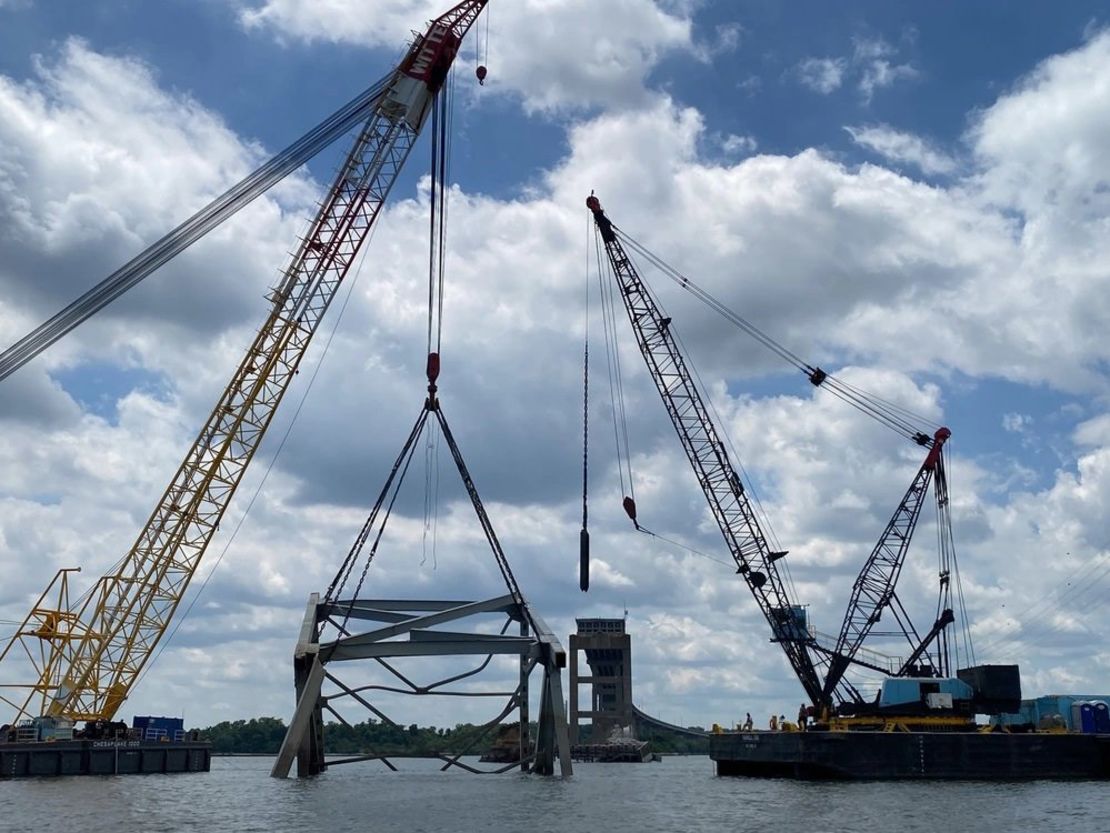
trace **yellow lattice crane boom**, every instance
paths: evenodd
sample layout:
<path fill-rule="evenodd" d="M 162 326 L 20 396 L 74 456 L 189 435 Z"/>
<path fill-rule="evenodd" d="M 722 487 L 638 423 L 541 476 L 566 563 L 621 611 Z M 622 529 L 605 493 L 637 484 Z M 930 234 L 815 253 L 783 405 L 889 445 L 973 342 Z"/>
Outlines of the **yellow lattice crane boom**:
<path fill-rule="evenodd" d="M 92 588 L 74 612 L 61 597 L 53 609 L 45 603 L 50 587 L 0 657 L 0 661 L 17 654 L 14 645 L 37 639 L 49 649 L 25 652 L 38 672 L 37 682 L 3 685 L 3 699 L 18 710 L 16 718 L 47 714 L 82 720 L 111 720 L 128 695 L 165 632 L 321 320 L 367 236 L 440 91 L 463 38 L 488 1 L 465 0 L 439 17 L 416 39 L 379 94 L 318 213 L 269 299 L 273 303 L 267 318 L 128 554 Z"/>

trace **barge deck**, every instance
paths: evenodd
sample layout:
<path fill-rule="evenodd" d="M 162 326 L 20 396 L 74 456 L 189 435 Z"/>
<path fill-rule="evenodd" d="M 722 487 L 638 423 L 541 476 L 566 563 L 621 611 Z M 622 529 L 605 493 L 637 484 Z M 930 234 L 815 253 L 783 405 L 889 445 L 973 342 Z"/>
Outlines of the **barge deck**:
<path fill-rule="evenodd" d="M 784 732 L 724 732 L 710 736 L 710 754 L 719 776 L 787 777 L 805 779 L 971 779 L 994 780 L 1045 779 L 1110 779 L 1110 735 L 1068 733 L 894 732 L 832 731 Z"/>
<path fill-rule="evenodd" d="M 156 741 L 103 739 L 99 740 L 72 740 L 0 743 L 0 779 L 47 776 L 201 772 L 209 772 L 211 761 L 211 743 L 203 741 L 160 742 Z"/>

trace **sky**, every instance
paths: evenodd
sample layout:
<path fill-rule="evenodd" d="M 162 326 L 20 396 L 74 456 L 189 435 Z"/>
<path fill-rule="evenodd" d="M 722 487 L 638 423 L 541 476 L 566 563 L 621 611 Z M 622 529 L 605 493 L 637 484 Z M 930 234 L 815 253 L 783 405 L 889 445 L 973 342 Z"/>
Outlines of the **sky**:
<path fill-rule="evenodd" d="M 1110 527 L 1102 512 L 1110 493 L 1107 320 L 1110 314 L 1110 24 L 1101 3 L 847 3 L 682 0 L 494 0 L 455 63 L 441 402 L 523 591 L 564 641 L 579 616 L 628 617 L 636 704 L 671 723 L 707 725 L 795 710 L 803 693 L 729 558 L 622 316 L 616 329 L 639 521 L 668 541 L 637 534 L 625 518 L 586 196 L 594 190 L 617 225 L 807 361 L 953 431 L 948 460 L 952 519 L 966 616 L 977 662 L 1020 663 L 1025 695 L 1110 692 Z M 447 4 L 425 0 L 252 0 L 55 2 L 0 0 L 0 344 L 10 344 L 391 69 L 411 35 Z M 322 326 L 199 571 L 169 639 L 123 712 L 185 715 L 190 724 L 293 712 L 291 654 L 309 593 L 325 590 L 355 538 L 424 400 L 429 147 L 426 135 L 410 157 L 361 259 Z M 0 385 L 0 633 L 10 634 L 58 568 L 80 566 L 85 587 L 128 550 L 268 311 L 264 298 L 306 226 L 349 139 L 343 140 Z M 643 273 L 668 311 L 785 559 L 796 597 L 821 633 L 837 633 L 854 578 L 922 462 L 922 450 L 828 396 L 643 263 Z M 364 590 L 373 597 L 482 598 L 501 593 L 498 574 L 444 449 L 419 454 Z M 920 630 L 932 625 L 937 583 L 936 531 L 927 506 L 898 591 Z M 577 590 L 582 444 L 582 349 L 591 343 L 589 488 L 594 580 L 588 595 Z M 396 705 L 398 722 L 442 725 L 479 718 L 493 707 L 420 700 Z M 441 485 L 432 515 L 424 515 L 425 482 L 436 475 Z M 483 87 L 473 77 L 478 54 L 490 73 Z M 512 669 L 495 663 L 491 678 L 504 682 Z"/>

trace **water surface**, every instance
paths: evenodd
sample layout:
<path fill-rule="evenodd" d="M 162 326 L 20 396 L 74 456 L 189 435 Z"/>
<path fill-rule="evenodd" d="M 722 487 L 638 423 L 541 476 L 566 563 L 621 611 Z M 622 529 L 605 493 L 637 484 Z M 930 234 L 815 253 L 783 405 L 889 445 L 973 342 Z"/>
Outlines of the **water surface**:
<path fill-rule="evenodd" d="M 177 831 L 284 833 L 288 831 L 401 831 L 437 833 L 483 831 L 582 831 L 586 833 L 652 833 L 659 831 L 792 833 L 986 831 L 1060 831 L 1080 833 L 1110 832 L 1110 787 L 1104 782 L 1033 782 L 1002 784 L 974 782 L 830 783 L 716 778 L 708 757 L 668 757 L 656 764 L 578 764 L 572 780 L 512 774 L 476 776 L 459 771 L 439 773 L 431 761 L 400 760 L 395 774 L 374 763 L 346 764 L 314 779 L 278 781 L 270 778 L 271 757 L 215 758 L 210 774 L 76 777 L 0 782 L 0 831 L 55 833 L 149 833 Z"/>

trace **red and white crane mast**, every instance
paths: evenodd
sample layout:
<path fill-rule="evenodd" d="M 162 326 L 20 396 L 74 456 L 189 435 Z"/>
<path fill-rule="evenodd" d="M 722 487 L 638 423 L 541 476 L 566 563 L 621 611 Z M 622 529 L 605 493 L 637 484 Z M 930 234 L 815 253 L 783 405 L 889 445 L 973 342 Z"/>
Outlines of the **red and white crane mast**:
<path fill-rule="evenodd" d="M 78 612 L 37 611 L 0 657 L 1 661 L 18 639 L 47 633 L 51 651 L 37 669 L 39 680 L 25 685 L 4 686 L 24 690 L 22 702 L 4 697 L 23 716 L 46 714 L 89 720 L 110 720 L 127 696 L 164 634 L 232 497 L 304 355 L 310 341 L 374 223 L 441 90 L 463 38 L 489 0 L 464 0 L 430 23 L 425 34 L 419 35 L 382 89 L 317 214 L 277 287 L 270 293 L 270 313 L 129 552 L 108 575 L 102 576 Z"/>

